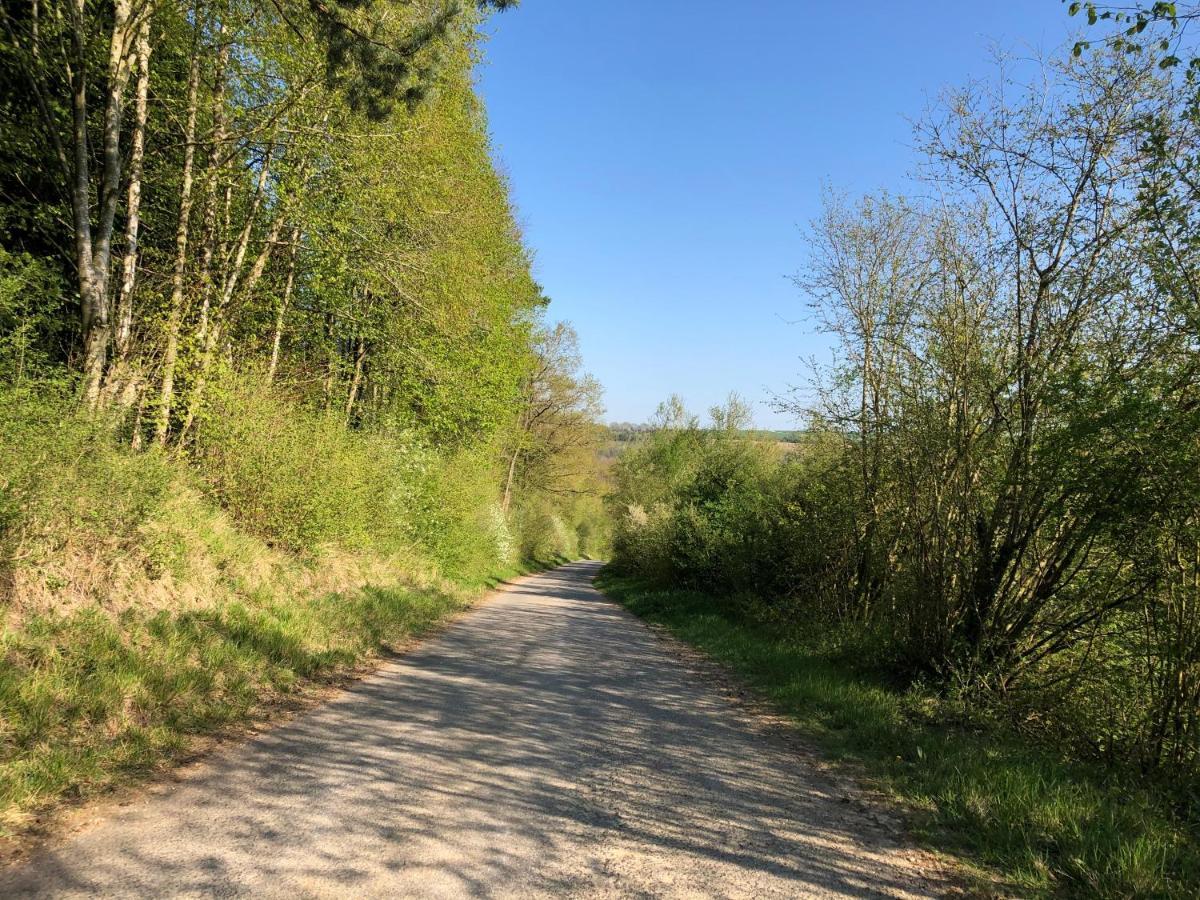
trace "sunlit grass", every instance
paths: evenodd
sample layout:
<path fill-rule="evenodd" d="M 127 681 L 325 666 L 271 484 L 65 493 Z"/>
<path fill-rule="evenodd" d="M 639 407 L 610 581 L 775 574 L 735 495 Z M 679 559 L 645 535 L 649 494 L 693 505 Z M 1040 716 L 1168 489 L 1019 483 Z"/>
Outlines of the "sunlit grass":
<path fill-rule="evenodd" d="M 40 616 L 24 623 L 20 630 L 0 631 L 0 836 L 19 832 L 37 812 L 66 800 L 88 797 L 159 770 L 190 748 L 194 737 L 257 718 L 271 699 L 298 692 L 322 677 L 349 670 L 382 651 L 428 633 L 486 589 L 515 576 L 544 569 L 560 560 L 521 562 L 505 572 L 440 589 L 405 586 L 364 588 L 354 592 L 281 598 L 265 593 L 210 608 L 179 612 L 130 609 L 117 618 L 91 607 L 67 616 Z"/>
<path fill-rule="evenodd" d="M 893 687 L 820 647 L 794 638 L 781 640 L 748 623 L 737 621 L 720 601 L 695 592 L 657 590 L 605 572 L 600 583 L 605 591 L 639 616 L 667 627 L 678 637 L 735 670 L 808 733 L 833 757 L 856 760 L 870 779 L 910 808 L 910 828 L 921 842 L 982 867 L 981 888 L 1019 896 L 1052 895 L 1087 897 L 1194 897 L 1200 894 L 1200 848 L 1194 823 L 1177 820 L 1167 801 L 1150 786 L 1117 782 L 1100 770 L 1064 760 L 992 724 L 949 725 L 936 714 L 938 700 L 931 693 Z"/>
<path fill-rule="evenodd" d="M 20 832 L 40 813 L 160 769 L 196 746 L 195 737 L 260 717 L 277 701 L 333 674 L 344 674 L 385 649 L 421 635 L 504 578 L 546 566 L 533 560 L 496 573 L 502 558 L 492 526 L 476 514 L 493 509 L 494 483 L 467 479 L 468 466 L 427 455 L 431 471 L 405 481 L 381 461 L 382 472 L 363 471 L 363 454 L 389 455 L 374 444 L 334 429 L 291 427 L 289 442 L 261 441 L 271 417 L 287 412 L 251 397 L 236 435 L 207 436 L 208 448 L 228 469 L 220 491 L 179 457 L 156 451 L 132 453 L 105 420 L 76 416 L 67 400 L 35 400 L 0 390 L 0 836 Z M 334 488 L 359 478 L 356 504 L 347 504 Z M 316 459 L 319 475 L 302 477 L 297 459 Z M 410 487 L 425 499 L 407 513 L 402 501 Z M 381 506 L 364 498 L 382 493 L 400 497 Z"/>
<path fill-rule="evenodd" d="M 295 691 L 306 681 L 355 665 L 386 647 L 425 633 L 465 604 L 465 595 L 413 588 L 367 588 L 353 594 L 324 595 L 305 601 L 230 604 L 224 607 L 182 613 L 126 614 L 118 621 L 93 609 L 60 619 L 40 618 L 0 637 L 0 829 L 10 832 L 20 827 L 33 812 L 63 798 L 81 797 L 160 768 L 188 746 L 190 737 L 248 719 L 268 698 Z"/>

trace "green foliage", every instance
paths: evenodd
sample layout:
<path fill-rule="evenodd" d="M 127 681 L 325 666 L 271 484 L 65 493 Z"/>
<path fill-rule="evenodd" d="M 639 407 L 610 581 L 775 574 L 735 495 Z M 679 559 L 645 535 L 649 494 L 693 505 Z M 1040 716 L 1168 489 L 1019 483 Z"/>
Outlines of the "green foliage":
<path fill-rule="evenodd" d="M 494 454 L 488 446 L 441 454 L 411 433 L 348 431 L 337 416 L 302 408 L 256 382 L 233 379 L 214 392 L 198 425 L 191 459 L 214 498 L 241 524 L 272 544 L 308 554 L 326 546 L 383 555 L 416 553 L 433 561 L 447 577 L 475 580 L 515 563 L 527 545 L 512 536 L 513 526 L 521 533 L 522 523 L 512 523 L 498 511 L 497 486 L 499 474 Z M 524 558 L 553 558 L 529 552 Z"/>
<path fill-rule="evenodd" d="M 1089 27 L 1100 26 L 1107 29 L 1101 43 L 1118 52 L 1130 55 L 1147 55 L 1154 59 L 1160 69 L 1172 69 L 1183 62 L 1177 54 L 1181 38 L 1189 25 L 1200 17 L 1200 9 L 1193 5 L 1157 0 L 1153 2 L 1122 5 L 1099 4 L 1088 0 L 1061 0 L 1067 7 L 1069 16 L 1077 16 L 1082 12 Z M 1073 48 L 1073 56 L 1079 57 L 1093 46 L 1091 41 L 1077 40 Z M 1193 56 L 1189 63 L 1187 75 L 1190 82 L 1200 70 L 1200 60 Z"/>
<path fill-rule="evenodd" d="M 322 189 L 298 198 L 310 254 L 303 254 L 299 282 L 303 298 L 292 346 L 297 352 L 282 362 L 286 375 L 301 378 L 315 362 L 329 371 L 319 402 L 345 411 L 351 423 L 401 428 L 446 449 L 487 444 L 508 426 L 516 412 L 520 382 L 531 364 L 531 325 L 543 303 L 508 202 L 507 188 L 492 164 L 483 116 L 470 81 L 471 46 L 464 40 L 445 49 L 446 59 L 435 91 L 416 113 L 376 125 L 353 118 L 347 130 L 313 152 L 325 158 L 315 179 Z M 247 322 L 247 333 L 262 333 L 261 325 Z"/>
<path fill-rule="evenodd" d="M 481 12 L 509 8 L 509 0 L 434 3 L 351 2 L 328 7 L 290 1 L 267 8 L 239 3 L 141 6 L 129 22 L 88 10 L 84 21 L 64 18 L 52 2 L 40 27 L 27 10 L 7 10 L 0 77 L 34 91 L 38 104 L 0 104 L 1 239 L 22 252 L 0 251 L 0 379 L 36 394 L 89 354 L 87 405 L 98 408 L 97 435 L 110 417 L 134 448 L 157 444 L 188 459 L 198 483 L 246 530 L 291 553 L 311 554 L 323 547 L 372 554 L 419 552 L 453 575 L 475 578 L 514 562 L 520 546 L 506 492 L 498 514 L 509 437 L 521 410 L 544 298 L 533 278 L 505 185 L 493 162 L 484 116 L 472 82 Z M 68 127 L 70 92 L 57 56 L 73 35 L 83 41 L 89 89 L 85 143 L 96 148 L 112 137 L 123 153 L 92 163 L 64 186 L 58 150 L 82 138 Z M 65 219 L 102 244 L 111 212 L 113 259 L 97 259 L 91 283 L 107 285 L 78 322 L 86 279 L 58 225 Z M 109 44 L 139 46 L 146 37 L 151 57 L 133 61 L 129 80 L 109 81 L 104 55 Z M 153 100 L 144 118 L 137 114 L 134 91 L 145 72 Z M 94 490 L 78 500 L 103 506 L 107 462 L 100 460 Z M 138 138 L 147 150 L 140 172 L 124 156 Z M 136 257 L 130 225 L 136 198 L 140 198 Z M 110 121 L 117 100 L 128 114 Z"/>
<path fill-rule="evenodd" d="M 431 80 L 437 71 L 438 56 L 430 53 L 463 16 L 463 3 L 453 0 L 430 5 L 424 18 L 414 23 L 403 17 L 405 28 L 401 34 L 389 33 L 397 3 L 387 0 L 340 0 L 332 5 L 314 0 L 307 0 L 307 6 L 316 24 L 316 32 L 326 50 L 326 77 L 329 84 L 343 89 L 352 108 L 377 120 L 387 118 L 398 99 L 412 109 L 425 98 Z M 519 0 L 478 0 L 474 5 L 480 10 L 503 10 L 516 6 Z"/>
<path fill-rule="evenodd" d="M 537 500 L 527 501 L 518 507 L 515 514 L 517 532 L 520 536 L 520 554 L 522 558 L 534 560 L 572 560 L 602 552 L 603 543 L 594 536 L 594 518 L 581 515 L 573 526 L 570 511 L 544 497 Z"/>
<path fill-rule="evenodd" d="M 64 323 L 67 301 L 59 273 L 48 261 L 23 253 L 10 253 L 0 245 L 0 384 L 21 385 L 24 381 L 45 379 L 53 370 L 53 364 L 62 344 L 67 343 Z"/>
<path fill-rule="evenodd" d="M 521 562 L 513 547 L 508 519 L 500 515 L 496 489 L 499 473 L 493 457 L 487 452 L 459 451 L 446 457 L 429 459 L 423 484 L 409 518 L 414 541 L 428 553 L 449 576 L 474 581 Z"/>
<path fill-rule="evenodd" d="M 683 427 L 661 429 L 627 451 L 614 466 L 615 486 L 609 500 L 616 526 L 613 545 L 615 566 L 661 583 L 706 586 L 713 590 L 778 598 L 783 605 L 796 595 L 814 596 L 832 570 L 835 549 L 845 538 L 844 491 L 836 442 L 812 441 L 805 452 L 784 454 L 774 440 L 762 441 L 725 427 L 701 428 L 692 417 L 682 416 Z"/>
<path fill-rule="evenodd" d="M 410 538 L 403 515 L 410 508 L 425 455 L 398 440 L 379 435 L 357 434 L 346 430 L 340 418 L 302 408 L 248 380 L 231 379 L 214 391 L 198 422 L 191 458 L 212 494 L 233 517 L 259 536 L 297 552 L 331 544 L 350 549 L 373 549 L 384 553 L 395 552 Z"/>
<path fill-rule="evenodd" d="M 42 383 L 33 391 L 28 384 L 15 388 L 0 388 L 0 555 L 0 572 L 10 569 L 19 547 L 38 557 L 53 553 L 71 534 L 81 530 L 111 541 L 117 552 L 138 540 L 140 527 L 169 494 L 174 475 L 166 461 L 157 455 L 138 457 L 118 449 L 108 422 L 75 416 L 75 400 L 64 386 Z"/>

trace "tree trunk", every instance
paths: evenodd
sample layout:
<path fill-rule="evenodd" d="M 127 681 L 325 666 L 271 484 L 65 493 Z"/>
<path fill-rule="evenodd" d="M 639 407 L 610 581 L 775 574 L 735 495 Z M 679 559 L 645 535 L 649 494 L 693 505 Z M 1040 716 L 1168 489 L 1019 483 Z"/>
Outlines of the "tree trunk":
<path fill-rule="evenodd" d="M 284 223 L 284 210 L 280 208 L 264 241 L 263 247 L 250 270 L 242 290 L 245 297 L 251 297 L 266 268 L 274 249 L 278 242 Z"/>
<path fill-rule="evenodd" d="M 502 512 L 507 513 L 510 507 L 512 487 L 514 479 L 515 471 L 520 450 L 519 446 L 514 449 L 509 463 L 502 501 Z"/>
<path fill-rule="evenodd" d="M 212 103 L 213 128 L 209 156 L 209 168 L 204 218 L 205 243 L 201 256 L 199 279 L 201 294 L 199 324 L 197 332 L 202 344 L 207 332 L 213 282 L 212 272 L 214 256 L 219 243 L 223 248 L 225 243 L 223 232 L 218 234 L 217 209 L 221 175 L 227 166 L 225 145 L 227 140 L 225 108 L 226 74 L 229 57 L 229 47 L 224 41 L 225 26 L 223 22 L 217 26 L 217 39 L 222 42 L 218 52 L 217 72 L 218 76 Z"/>
<path fill-rule="evenodd" d="M 351 424 L 351 418 L 361 385 L 367 349 L 364 337 L 359 337 L 357 343 L 354 369 L 345 410 L 345 419 L 347 426 Z"/>
<path fill-rule="evenodd" d="M 102 167 L 99 188 L 99 210 L 94 232 L 90 220 L 90 178 L 87 130 L 87 89 L 85 71 L 85 0 L 73 0 L 73 42 L 76 47 L 78 72 L 74 86 L 72 102 L 76 161 L 73 200 L 76 222 L 84 224 L 83 235 L 77 235 L 76 248 L 80 263 L 79 270 L 84 349 L 83 395 L 88 407 L 96 407 L 106 364 L 111 331 L 109 289 L 112 237 L 122 169 L 120 142 L 124 96 L 131 68 L 130 48 L 138 28 L 131 28 L 131 0 L 119 0 L 115 3 L 108 64 L 108 80 L 103 129 Z"/>
<path fill-rule="evenodd" d="M 49 142 L 67 178 L 75 265 L 77 274 L 83 354 L 81 366 L 83 374 L 82 397 L 90 408 L 98 402 L 111 338 L 109 287 L 112 234 L 122 170 L 120 143 L 124 97 L 130 73 L 134 43 L 144 17 L 150 17 L 150 0 L 144 0 L 135 17 L 131 0 L 114 0 L 110 30 L 97 217 L 93 223 L 92 210 L 93 153 L 89 145 L 89 55 L 87 46 L 90 27 L 86 0 L 70 0 L 66 7 L 70 43 L 62 62 L 70 94 L 70 140 L 63 142 L 48 85 L 39 69 L 42 58 L 39 4 L 31 6 L 30 53 L 38 66 L 30 73 L 33 97 L 44 121 Z M 6 37 L 16 43 L 12 29 L 6 27 Z"/>
<path fill-rule="evenodd" d="M 189 70 L 185 132 L 184 158 L 171 297 L 169 310 L 159 406 L 155 427 L 155 440 L 160 445 L 165 444 L 168 437 L 174 390 L 174 379 L 182 321 L 190 218 L 193 200 L 193 192 L 200 58 L 199 36 L 197 35 Z"/>
<path fill-rule="evenodd" d="M 126 244 L 121 282 L 116 307 L 116 332 L 114 338 L 115 353 L 120 362 L 126 361 L 129 353 L 133 319 L 133 294 L 136 283 L 145 136 L 148 108 L 149 66 L 151 53 L 150 32 L 150 18 L 147 14 L 142 23 L 138 35 L 136 61 L 138 73 L 135 96 L 135 118 L 131 140 L 127 202 Z"/>
<path fill-rule="evenodd" d="M 276 316 L 275 322 L 271 356 L 266 379 L 268 384 L 272 384 L 276 374 L 280 356 L 283 325 L 293 287 L 300 236 L 300 228 L 298 224 L 293 229 L 291 234 L 288 267 L 284 291 Z"/>
<path fill-rule="evenodd" d="M 99 377 L 103 370 L 107 345 L 107 314 L 102 308 L 103 286 L 96 285 L 92 262 L 93 258 L 91 214 L 90 159 L 87 134 L 88 116 L 87 101 L 88 87 L 85 51 L 85 0 L 74 0 L 71 7 L 72 25 L 72 46 L 75 56 L 74 67 L 69 66 L 72 97 L 72 173 L 71 200 L 74 230 L 74 240 L 84 347 L 84 396 L 89 405 L 94 401 L 93 391 L 98 391 Z M 104 338 L 98 341 L 102 329 Z"/>
<path fill-rule="evenodd" d="M 331 312 L 325 312 L 325 346 L 327 358 L 325 376 L 322 389 L 323 397 L 322 407 L 327 413 L 332 407 L 333 387 L 336 379 L 338 368 L 338 355 L 339 349 L 335 340 L 336 324 L 336 316 Z"/>

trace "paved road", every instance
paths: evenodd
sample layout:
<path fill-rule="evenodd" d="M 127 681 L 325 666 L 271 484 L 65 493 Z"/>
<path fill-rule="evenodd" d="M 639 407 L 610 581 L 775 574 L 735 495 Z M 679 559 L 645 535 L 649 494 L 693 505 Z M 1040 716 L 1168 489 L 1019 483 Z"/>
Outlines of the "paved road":
<path fill-rule="evenodd" d="M 937 892 L 893 833 L 779 736 L 762 727 L 673 654 L 645 626 L 590 588 L 594 564 L 574 564 L 531 578 L 495 595 L 444 632 L 319 708 L 210 759 L 173 786 L 151 792 L 19 868 L 0 872 L 0 896 L 511 897 L 810 897 L 932 896 Z"/>

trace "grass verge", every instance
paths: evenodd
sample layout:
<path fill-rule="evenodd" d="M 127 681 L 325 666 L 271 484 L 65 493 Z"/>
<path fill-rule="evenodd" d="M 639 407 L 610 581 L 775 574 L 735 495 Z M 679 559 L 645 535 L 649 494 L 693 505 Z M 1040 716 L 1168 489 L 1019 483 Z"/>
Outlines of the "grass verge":
<path fill-rule="evenodd" d="M 0 631 L 0 838 L 16 838 L 29 831 L 43 814 L 159 772 L 189 753 L 198 737 L 263 719 L 287 697 L 296 698 L 334 677 L 356 671 L 382 652 L 426 634 L 506 578 L 539 570 L 558 561 L 529 561 L 509 571 L 469 585 L 362 587 L 350 591 L 298 597 L 263 591 L 212 607 L 175 611 L 130 606 L 115 616 L 95 605 L 63 615 L 40 615 L 23 623 L 21 628 Z"/>
<path fill-rule="evenodd" d="M 1172 811 L 1169 799 L 1151 786 L 1119 782 L 1094 767 L 1062 760 L 1001 727 L 965 721 L 950 722 L 934 693 L 914 688 L 900 690 L 811 641 L 778 638 L 760 626 L 739 618 L 733 605 L 699 592 L 660 589 L 604 570 L 598 582 L 604 592 L 643 619 L 666 627 L 676 636 L 732 669 L 808 733 L 832 757 L 857 761 L 870 781 L 909 808 L 912 831 L 923 844 L 973 862 L 976 885 L 983 894 L 1128 898 L 1200 896 L 1200 845 L 1194 825 Z"/>
<path fill-rule="evenodd" d="M 495 501 L 495 479 L 485 456 L 444 455 L 377 434 L 352 433 L 277 396 L 229 390 L 216 416 L 204 418 L 190 452 L 130 451 L 119 417 L 80 415 L 71 394 L 0 387 L 0 857 L 13 855 L 59 821 L 58 812 L 119 784 L 136 782 L 206 748 L 206 734 L 236 737 L 248 725 L 300 708 L 371 665 L 372 658 L 424 634 L 505 577 L 544 567 L 532 562 L 491 576 L 523 546 Z"/>

